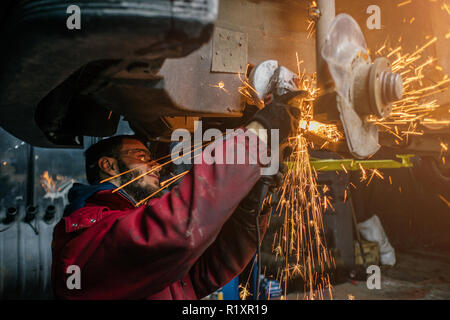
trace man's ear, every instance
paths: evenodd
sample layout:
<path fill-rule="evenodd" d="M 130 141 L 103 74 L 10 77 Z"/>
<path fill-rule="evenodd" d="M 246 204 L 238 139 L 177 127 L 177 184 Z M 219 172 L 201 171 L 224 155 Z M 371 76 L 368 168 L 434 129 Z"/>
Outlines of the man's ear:
<path fill-rule="evenodd" d="M 118 174 L 119 174 L 118 169 L 117 162 L 115 158 L 109 157 L 103 156 L 105 157 L 101 157 L 98 161 L 98 165 L 101 171 L 110 176 L 114 176 Z"/>

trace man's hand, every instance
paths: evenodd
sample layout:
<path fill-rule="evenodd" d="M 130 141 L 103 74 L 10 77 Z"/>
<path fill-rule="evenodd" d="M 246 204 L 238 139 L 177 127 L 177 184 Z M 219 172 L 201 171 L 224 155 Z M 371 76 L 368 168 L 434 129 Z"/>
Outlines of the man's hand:
<path fill-rule="evenodd" d="M 248 212 L 256 213 L 261 197 L 262 187 L 263 185 L 267 185 L 269 187 L 267 191 L 272 193 L 277 191 L 283 184 L 285 176 L 288 170 L 287 166 L 281 162 L 279 170 L 276 175 L 270 176 L 266 176 L 262 177 L 252 189 L 246 197 L 238 206 Z M 263 211 L 268 210 L 265 207 Z M 270 203 L 266 204 L 270 207 Z"/>
<path fill-rule="evenodd" d="M 279 133 L 280 143 L 284 142 L 291 136 L 296 133 L 298 127 L 298 123 L 301 113 L 299 108 L 288 105 L 290 104 L 273 101 L 262 109 L 257 112 L 251 119 L 250 125 L 255 122 L 267 129 L 279 129 Z"/>

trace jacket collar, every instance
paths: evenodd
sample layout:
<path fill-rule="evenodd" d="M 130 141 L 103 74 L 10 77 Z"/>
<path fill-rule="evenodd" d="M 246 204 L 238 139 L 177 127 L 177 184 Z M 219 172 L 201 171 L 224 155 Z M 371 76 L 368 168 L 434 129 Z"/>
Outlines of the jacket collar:
<path fill-rule="evenodd" d="M 86 205 L 96 205 L 108 207 L 112 210 L 121 210 L 125 209 L 136 208 L 137 203 L 133 200 L 131 196 L 126 193 L 123 189 L 113 192 L 117 187 L 114 187 L 114 189 L 103 190 L 96 193 L 86 201 Z"/>
<path fill-rule="evenodd" d="M 126 200 L 128 202 L 127 206 L 135 207 L 136 203 L 131 196 L 127 194 L 125 190 L 121 189 L 114 193 L 112 191 L 118 187 L 110 182 L 104 182 L 106 183 L 91 185 L 85 185 L 77 183 L 73 186 L 68 195 L 69 201 L 69 205 L 65 208 L 64 217 L 67 217 L 75 211 L 83 207 L 88 203 L 94 202 L 95 203 L 99 201 L 103 203 L 104 205 L 110 207 L 107 204 L 114 200 L 117 197 L 122 200 Z M 122 205 L 126 205 L 123 202 Z M 106 197 L 109 199 L 104 199 Z"/>

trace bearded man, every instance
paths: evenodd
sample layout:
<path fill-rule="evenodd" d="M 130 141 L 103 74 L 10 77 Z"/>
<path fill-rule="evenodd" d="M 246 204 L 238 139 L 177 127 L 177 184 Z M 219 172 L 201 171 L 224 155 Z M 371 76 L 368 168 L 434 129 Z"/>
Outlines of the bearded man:
<path fill-rule="evenodd" d="M 62 299 L 200 299 L 220 288 L 242 272 L 254 255 L 257 247 L 257 219 L 259 232 L 263 235 L 267 226 L 267 214 L 256 215 L 257 202 L 249 206 L 244 200 L 261 177 L 261 166 L 259 162 L 235 164 L 218 164 L 207 161 L 194 165 L 178 185 L 166 194 L 143 201 L 160 189 L 159 178 L 161 167 L 153 158 L 145 144 L 134 136 L 118 136 L 102 140 L 86 150 L 86 174 L 90 186 L 75 185 L 69 195 L 69 204 L 62 219 L 55 228 L 53 238 L 52 286 L 56 297 Z M 229 148 L 243 147 L 249 155 L 258 156 L 266 148 L 268 136 L 264 129 L 279 129 L 281 141 L 286 140 L 294 129 L 288 129 L 292 116 L 286 106 L 268 105 L 256 114 L 251 122 L 236 135 L 213 142 L 223 154 L 230 152 Z M 78 271 L 79 285 L 73 285 L 73 269 Z M 204 152 L 200 155 L 206 159 L 208 153 Z M 225 143 L 232 138 L 234 143 Z M 257 137 L 248 139 L 248 135 Z"/>

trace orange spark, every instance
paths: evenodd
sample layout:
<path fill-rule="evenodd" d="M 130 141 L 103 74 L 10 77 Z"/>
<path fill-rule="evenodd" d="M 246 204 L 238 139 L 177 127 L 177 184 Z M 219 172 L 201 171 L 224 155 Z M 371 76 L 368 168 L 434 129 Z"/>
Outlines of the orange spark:
<path fill-rule="evenodd" d="M 450 201 L 449 201 L 444 197 L 440 194 L 438 195 L 441 200 L 446 204 L 447 204 L 448 207 L 450 207 Z"/>
<path fill-rule="evenodd" d="M 209 85 L 212 87 L 218 88 L 222 90 L 227 93 L 228 93 L 228 91 L 225 87 L 225 83 L 223 81 L 219 81 L 216 85 Z"/>

